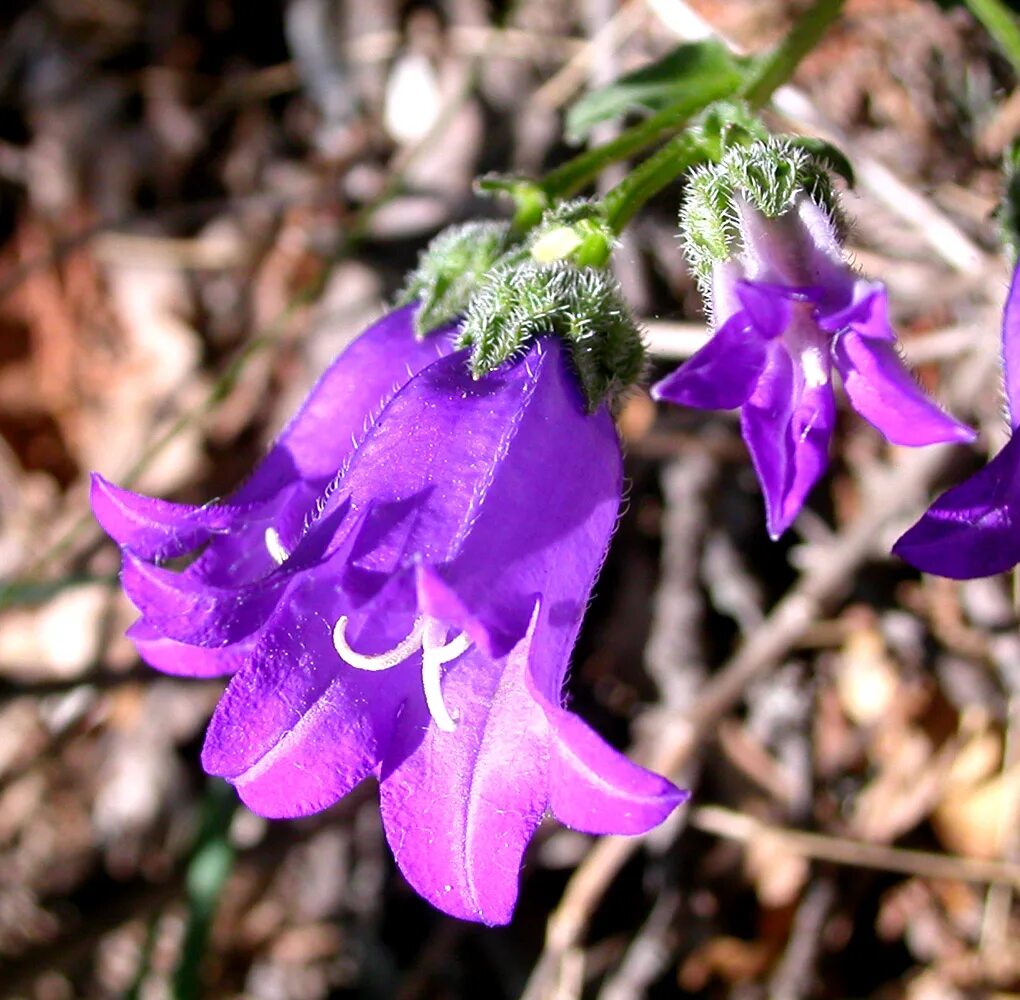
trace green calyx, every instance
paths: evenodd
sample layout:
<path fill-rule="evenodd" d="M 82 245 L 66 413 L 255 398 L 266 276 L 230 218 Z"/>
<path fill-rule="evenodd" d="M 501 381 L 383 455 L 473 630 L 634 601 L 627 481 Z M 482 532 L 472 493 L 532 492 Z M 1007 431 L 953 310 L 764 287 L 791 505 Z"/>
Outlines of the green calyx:
<path fill-rule="evenodd" d="M 685 252 L 694 271 L 703 284 L 709 280 L 714 266 L 735 256 L 742 248 L 738 198 L 767 218 L 777 219 L 791 209 L 799 196 L 804 194 L 826 211 L 840 230 L 838 207 L 826 159 L 797 142 L 781 138 L 770 138 L 747 145 L 732 145 L 718 162 L 698 168 L 691 173 L 680 217 L 680 226 Z"/>
<path fill-rule="evenodd" d="M 480 282 L 493 266 L 511 247 L 510 227 L 506 222 L 474 221 L 448 228 L 434 238 L 420 256 L 417 267 L 409 275 L 396 303 L 402 306 L 417 300 L 420 304 L 415 320 L 416 334 L 421 338 L 463 313 Z"/>
<path fill-rule="evenodd" d="M 638 329 L 614 279 L 606 271 L 591 267 L 580 267 L 561 259 L 545 265 L 533 259 L 503 262 L 489 273 L 470 301 L 457 345 L 471 348 L 469 366 L 474 377 L 479 379 L 522 351 L 539 335 L 555 335 L 566 341 L 590 411 L 596 410 L 604 401 L 612 402 L 642 376 L 646 352 Z"/>

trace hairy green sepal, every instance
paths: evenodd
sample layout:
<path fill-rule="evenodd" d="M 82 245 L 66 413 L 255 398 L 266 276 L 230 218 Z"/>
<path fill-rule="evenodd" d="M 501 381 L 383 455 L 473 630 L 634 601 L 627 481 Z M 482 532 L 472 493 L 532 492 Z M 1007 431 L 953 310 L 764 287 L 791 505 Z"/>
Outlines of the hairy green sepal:
<path fill-rule="evenodd" d="M 680 225 L 685 253 L 702 284 L 709 282 L 715 264 L 729 259 L 741 250 L 740 220 L 736 199 L 741 198 L 768 218 L 776 219 L 785 214 L 802 192 L 826 210 L 839 230 L 841 226 L 836 198 L 826 160 L 800 143 L 780 138 L 771 138 L 746 145 L 732 145 L 718 162 L 698 168 L 691 173 L 680 217 Z"/>
<path fill-rule="evenodd" d="M 470 298 L 485 275 L 510 247 L 510 227 L 506 222 L 474 221 L 448 228 L 434 238 L 420 256 L 417 267 L 410 273 L 398 298 L 398 305 L 405 305 L 416 300 L 421 303 L 415 318 L 415 333 L 421 338 L 465 312 Z"/>
<path fill-rule="evenodd" d="M 470 368 L 474 378 L 481 378 L 521 352 L 539 335 L 555 335 L 567 342 L 573 363 L 590 410 L 595 411 L 605 400 L 611 402 L 641 377 L 646 355 L 639 330 L 614 279 L 603 269 L 576 266 L 565 259 L 545 264 L 529 259 L 502 263 L 491 271 L 470 301 L 457 346 L 471 348 Z"/>

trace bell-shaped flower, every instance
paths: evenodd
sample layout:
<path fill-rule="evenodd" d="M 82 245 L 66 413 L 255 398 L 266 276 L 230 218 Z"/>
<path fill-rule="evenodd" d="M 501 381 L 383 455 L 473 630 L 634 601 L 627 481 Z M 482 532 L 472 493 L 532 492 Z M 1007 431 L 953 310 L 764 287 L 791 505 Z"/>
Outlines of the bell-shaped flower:
<path fill-rule="evenodd" d="M 605 404 L 590 413 L 561 339 L 544 337 L 481 378 L 472 378 L 463 351 L 424 367 L 385 404 L 302 523 L 284 506 L 257 525 L 273 550 L 259 571 L 213 577 L 155 566 L 152 558 L 176 553 L 184 544 L 125 548 L 123 586 L 155 634 L 198 650 L 245 649 L 210 724 L 202 756 L 205 769 L 232 782 L 251 809 L 268 817 L 298 817 L 329 807 L 370 774 L 378 777 L 383 825 L 397 863 L 414 888 L 437 907 L 456 916 L 497 925 L 511 918 L 524 848 L 546 812 L 585 833 L 638 834 L 661 822 L 684 797 L 670 782 L 629 762 L 562 705 L 565 673 L 582 616 L 616 520 L 621 492 L 621 459 L 614 424 Z M 151 508 L 119 495 L 124 518 L 144 522 Z M 179 535 L 189 541 L 194 508 L 182 508 Z M 154 519 L 169 532 L 173 514 L 160 506 Z M 203 529 L 230 536 L 235 529 L 218 522 Z M 315 433 L 332 439 L 336 428 L 324 422 Z"/>
<path fill-rule="evenodd" d="M 710 293 L 715 332 L 707 344 L 676 371 L 653 386 L 653 396 L 676 404 L 705 409 L 741 409 L 741 428 L 764 496 L 769 534 L 776 539 L 796 517 L 813 487 L 826 468 L 835 415 L 833 368 L 838 372 L 852 407 L 894 444 L 913 446 L 973 439 L 973 432 L 945 413 L 923 393 L 901 359 L 889 320 L 885 287 L 861 278 L 845 262 L 830 210 L 802 187 L 771 201 L 759 182 L 744 189 L 732 175 L 747 171 L 747 161 L 724 162 L 729 186 L 724 192 L 729 208 L 722 214 L 719 233 L 697 245 L 687 225 L 688 247 Z M 714 182 L 704 199 L 706 185 L 695 183 L 684 221 L 704 224 L 707 206 L 720 204 L 718 179 L 705 174 L 698 180 Z M 763 155 L 792 156 L 800 169 L 804 154 L 771 143 Z M 735 150 L 743 158 L 754 154 Z"/>
<path fill-rule="evenodd" d="M 892 552 L 922 571 L 954 579 L 966 579 L 988 576 L 1009 570 L 1020 563 L 1020 434 L 1016 433 L 1020 425 L 1020 272 L 1019 268 L 1014 275 L 1004 311 L 1002 329 L 1002 356 L 1006 406 L 1011 435 L 1004 448 L 979 471 L 938 498 L 921 518 L 895 544 Z"/>
<path fill-rule="evenodd" d="M 249 478 L 225 501 L 199 506 L 186 506 L 141 496 L 119 488 L 95 473 L 92 480 L 91 505 L 98 522 L 119 545 L 142 559 L 158 561 L 180 556 L 204 546 L 202 553 L 186 570 L 186 577 L 215 585 L 236 586 L 261 579 L 286 558 L 280 531 L 291 534 L 300 528 L 319 495 L 351 454 L 373 416 L 407 379 L 453 349 L 453 328 L 447 327 L 422 340 L 414 335 L 415 306 L 407 306 L 386 315 L 350 344 L 317 381 L 302 405 Z M 251 638 L 221 647 L 192 646 L 168 638 L 143 617 L 128 632 L 143 659 L 156 668 L 175 675 L 206 677 L 232 673 L 252 650 Z"/>

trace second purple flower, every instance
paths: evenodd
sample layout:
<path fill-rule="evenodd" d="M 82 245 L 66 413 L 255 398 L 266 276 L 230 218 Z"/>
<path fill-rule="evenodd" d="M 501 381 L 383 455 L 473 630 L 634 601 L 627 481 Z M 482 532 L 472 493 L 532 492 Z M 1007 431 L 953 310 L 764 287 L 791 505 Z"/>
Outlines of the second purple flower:
<path fill-rule="evenodd" d="M 707 409 L 741 408 L 741 426 L 764 496 L 769 534 L 775 539 L 790 526 L 828 463 L 828 450 L 835 419 L 833 368 L 839 373 L 852 407 L 894 444 L 913 446 L 974 439 L 973 432 L 944 412 L 924 394 L 902 362 L 889 318 L 884 286 L 860 278 L 845 261 L 838 236 L 828 178 L 803 150 L 778 141 L 735 148 L 717 165 L 704 170 L 692 180 L 682 220 L 687 249 L 708 293 L 715 332 L 711 340 L 685 364 L 653 387 L 653 396 L 676 404 Z"/>

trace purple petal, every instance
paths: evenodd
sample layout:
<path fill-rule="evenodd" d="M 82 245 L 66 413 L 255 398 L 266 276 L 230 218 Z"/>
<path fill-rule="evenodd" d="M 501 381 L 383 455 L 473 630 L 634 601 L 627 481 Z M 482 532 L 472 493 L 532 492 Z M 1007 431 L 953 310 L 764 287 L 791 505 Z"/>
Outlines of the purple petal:
<path fill-rule="evenodd" d="M 189 576 L 150 565 L 129 552 L 124 552 L 121 576 L 124 591 L 152 627 L 164 637 L 195 645 L 213 647 L 230 645 L 253 633 L 262 625 L 275 605 L 287 579 L 284 575 L 241 588 L 223 588 L 205 584 Z"/>
<path fill-rule="evenodd" d="M 744 310 L 757 333 L 766 340 L 771 340 L 781 335 L 787 328 L 791 321 L 791 290 L 752 282 L 744 281 L 737 284 L 736 293 Z M 763 355 L 761 365 L 763 369 L 765 360 Z"/>
<path fill-rule="evenodd" d="M 299 815 L 327 806 L 374 769 L 379 771 L 384 824 L 398 864 L 418 891 L 449 914 L 491 923 L 507 922 L 513 909 L 522 854 L 549 801 L 550 768 L 578 791 L 563 791 L 566 814 L 586 795 L 593 803 L 577 822 L 622 831 L 646 828 L 678 801 L 673 787 L 627 764 L 594 737 L 582 735 L 559 705 L 570 649 L 616 518 L 622 480 L 619 446 L 609 412 L 587 413 L 562 343 L 542 340 L 525 357 L 476 382 L 456 355 L 431 365 L 394 397 L 365 436 L 316 520 L 279 573 L 297 572 L 259 636 L 254 653 L 230 683 L 210 726 L 202 761 L 207 770 L 231 779 L 248 805 L 265 815 Z M 422 612 L 473 644 L 442 666 L 441 698 L 458 722 L 452 732 L 432 718 L 424 689 L 421 655 L 404 646 L 400 663 L 377 662 L 371 675 L 358 658 L 396 649 Z M 339 546 L 321 523 L 349 507 L 360 521 Z M 330 634 L 342 614 L 349 653 L 340 656 Z M 565 732 L 555 750 L 547 712 L 555 716 Z M 195 617 L 205 614 L 208 589 L 186 610 Z M 541 593 L 546 612 L 531 614 Z M 593 769 L 609 769 L 601 782 Z"/>
<path fill-rule="evenodd" d="M 455 558 L 442 568 L 442 577 L 471 610 L 485 609 L 483 619 L 492 631 L 519 638 L 527 627 L 539 593 L 550 612 L 549 627 L 541 641 L 552 650 L 555 668 L 546 681 L 557 697 L 591 586 L 600 568 L 618 515 L 623 473 L 620 447 L 613 421 L 605 407 L 589 415 L 561 342 L 543 340 L 525 361 L 538 383 L 522 416 L 516 420 L 500 460 L 482 492 L 478 516 L 456 550 Z"/>
<path fill-rule="evenodd" d="M 354 449 L 354 443 L 390 397 L 418 371 L 453 351 L 452 327 L 441 329 L 420 342 L 413 330 L 414 305 L 390 313 L 356 339 L 324 373 L 299 410 L 250 477 L 227 503 L 195 507 L 148 498 L 116 487 L 98 475 L 92 476 L 91 501 L 98 521 L 117 543 L 146 559 L 157 561 L 182 555 L 218 535 L 194 572 L 208 580 L 237 580 L 237 565 L 249 551 L 257 554 L 258 575 L 267 568 L 264 547 L 255 543 L 278 516 L 302 519 L 309 502 L 332 479 Z M 231 535 L 261 515 L 264 522 L 241 544 Z M 280 498 L 280 492 L 302 480 L 311 488 Z M 270 511 L 264 506 L 275 498 L 277 506 Z M 239 575 L 251 578 L 253 574 L 241 568 Z"/>
<path fill-rule="evenodd" d="M 666 819 L 673 810 L 689 798 L 689 793 L 678 789 L 666 779 L 635 764 L 610 747 L 579 718 L 564 710 L 547 707 L 546 714 L 552 725 L 552 754 L 550 775 L 551 809 L 557 819 L 568 827 L 590 834 L 642 834 Z"/>
<path fill-rule="evenodd" d="M 881 283 L 859 279 L 854 282 L 852 300 L 845 306 L 833 309 L 819 308 L 817 321 L 820 328 L 836 335 L 850 327 L 861 336 L 873 340 L 894 342 L 896 337 L 888 318 L 888 299 L 886 289 Z"/>
<path fill-rule="evenodd" d="M 746 312 L 737 312 L 719 329 L 704 346 L 676 371 L 653 386 L 651 392 L 653 397 L 679 405 L 705 409 L 731 409 L 741 406 L 750 397 L 765 366 L 766 356 L 766 342 L 758 331 L 753 328 Z"/>
<path fill-rule="evenodd" d="M 243 801 L 257 814 L 275 818 L 303 816 L 326 808 L 347 793 L 377 766 L 398 714 L 400 703 L 414 687 L 421 670 L 410 665 L 376 675 L 351 668 L 341 660 L 332 642 L 332 622 L 327 612 L 328 599 L 321 588 L 309 587 L 281 610 L 261 637 L 250 662 L 230 682 L 209 725 L 201 759 L 208 773 L 226 777 L 236 786 Z"/>
<path fill-rule="evenodd" d="M 969 579 L 1005 572 L 1020 563 L 1020 436 L 1014 435 L 1000 453 L 974 475 L 939 497 L 917 523 L 896 542 L 892 552 L 922 571 L 955 579 Z"/>
<path fill-rule="evenodd" d="M 410 378 L 437 360 L 452 353 L 455 328 L 449 325 L 418 341 L 413 326 L 416 305 L 410 305 L 388 313 L 353 341 L 326 370 L 248 481 L 242 485 L 235 498 L 237 502 L 270 496 L 296 478 L 321 486 L 329 482 L 354 450 L 354 446 L 383 406 Z"/>
<path fill-rule="evenodd" d="M 380 786 L 380 804 L 386 834 L 397 863 L 410 884 L 433 905 L 453 916 L 493 925 L 508 923 L 516 900 L 522 854 L 548 805 L 548 767 L 544 750 L 548 735 L 545 719 L 528 692 L 525 679 L 530 635 L 503 661 L 491 661 L 479 651 L 471 651 L 450 666 L 443 679 L 444 700 L 459 720 L 455 732 L 442 732 L 428 720 L 422 705 L 407 705 L 394 740 L 384 758 Z"/>
<path fill-rule="evenodd" d="M 1020 424 L 1020 265 L 1014 272 L 1003 315 L 1002 332 L 1002 357 L 1005 393 L 1011 427 L 1015 432 Z"/>
<path fill-rule="evenodd" d="M 219 648 L 211 648 L 190 645 L 170 639 L 162 635 L 143 618 L 127 629 L 126 636 L 133 641 L 140 656 L 147 664 L 166 674 L 199 678 L 209 678 L 233 674 L 245 663 L 252 651 L 253 642 L 245 641 Z"/>
<path fill-rule="evenodd" d="M 776 342 L 771 345 L 768 365 L 754 395 L 741 411 L 742 431 L 761 485 L 766 507 L 767 526 L 771 538 L 778 538 L 796 518 L 808 494 L 826 468 L 828 461 L 828 446 L 835 418 L 832 390 L 830 383 L 808 384 L 803 370 L 794 363 L 783 343 Z"/>
<path fill-rule="evenodd" d="M 942 442 L 968 442 L 975 438 L 974 432 L 944 412 L 926 396 L 903 363 L 893 342 L 863 336 L 855 330 L 847 330 L 836 338 L 833 345 L 833 358 L 853 408 L 884 435 L 894 445 L 919 446 Z"/>
<path fill-rule="evenodd" d="M 229 530 L 244 510 L 235 506 L 226 507 L 215 505 L 199 507 L 177 504 L 151 498 L 119 488 L 94 472 L 91 478 L 90 501 L 94 515 L 105 531 L 120 545 L 149 560 L 162 560 L 176 557 L 193 550 L 205 541 L 213 532 Z"/>

